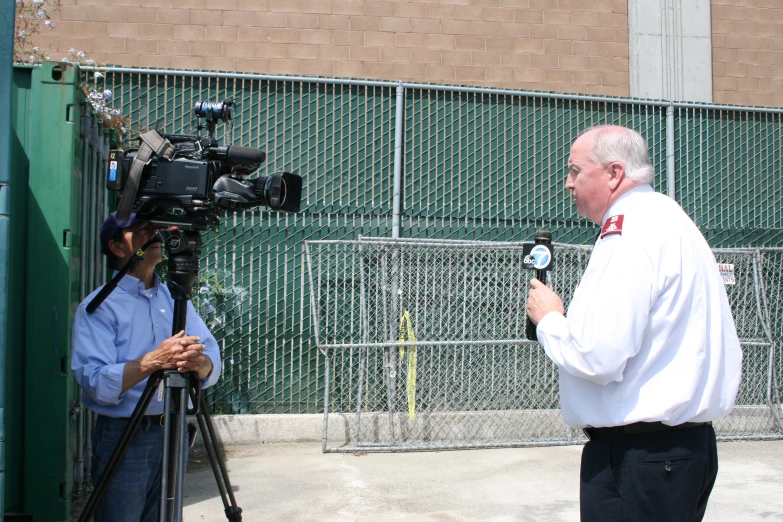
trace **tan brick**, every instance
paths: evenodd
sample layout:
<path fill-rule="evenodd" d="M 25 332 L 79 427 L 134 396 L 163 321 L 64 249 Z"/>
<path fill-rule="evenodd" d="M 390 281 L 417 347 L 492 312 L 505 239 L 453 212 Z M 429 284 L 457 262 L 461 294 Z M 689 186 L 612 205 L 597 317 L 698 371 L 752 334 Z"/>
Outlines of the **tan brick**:
<path fill-rule="evenodd" d="M 157 18 L 156 22 L 162 24 L 190 24 L 190 10 L 184 9 L 159 9 L 157 13 Z"/>
<path fill-rule="evenodd" d="M 334 75 L 339 77 L 356 78 L 364 78 L 365 74 L 364 69 L 364 64 L 360 62 L 339 61 L 334 63 Z"/>
<path fill-rule="evenodd" d="M 553 38 L 556 33 L 556 28 L 551 27 L 546 25 L 529 25 L 529 32 L 530 38 L 535 39 L 539 39 L 543 40 Z"/>
<path fill-rule="evenodd" d="M 593 12 L 585 11 L 581 11 L 572 13 L 571 19 L 573 25 L 577 26 L 594 27 L 600 27 L 601 21 L 601 14 Z"/>
<path fill-rule="evenodd" d="M 610 40 L 607 36 L 607 30 L 603 29 L 599 27 L 587 27 L 585 39 L 589 41 L 600 42 L 604 42 Z M 610 39 L 613 40 L 615 39 L 613 38 Z"/>
<path fill-rule="evenodd" d="M 412 31 L 416 33 L 431 34 L 438 34 L 442 32 L 442 20 L 434 19 L 411 19 L 411 23 Z"/>
<path fill-rule="evenodd" d="M 544 40 L 544 52 L 547 54 L 571 54 L 573 49 L 573 45 L 571 41 L 555 40 Z"/>
<path fill-rule="evenodd" d="M 588 66 L 587 59 L 583 56 L 565 55 L 558 56 L 559 69 L 567 69 L 573 71 L 588 71 Z"/>
<path fill-rule="evenodd" d="M 157 54 L 157 40 L 149 40 L 127 39 L 125 47 L 125 52 L 129 54 L 136 54 L 153 55 Z"/>
<path fill-rule="evenodd" d="M 501 54 L 497 52 L 472 52 L 472 61 L 473 65 L 489 67 L 496 67 L 501 65 Z"/>
<path fill-rule="evenodd" d="M 191 51 L 190 41 L 167 40 L 158 42 L 158 53 L 175 56 L 190 56 Z"/>
<path fill-rule="evenodd" d="M 486 45 L 484 37 L 463 36 L 456 36 L 455 45 L 457 50 L 482 51 L 486 50 Z"/>
<path fill-rule="evenodd" d="M 411 63 L 412 52 L 410 48 L 381 48 L 381 61 L 395 63 Z"/>
<path fill-rule="evenodd" d="M 427 81 L 454 81 L 456 70 L 455 66 L 441 65 L 426 65 L 425 76 Z"/>
<path fill-rule="evenodd" d="M 612 57 L 598 56 L 591 56 L 587 58 L 589 70 L 600 70 L 609 71 L 613 69 L 614 63 Z"/>
<path fill-rule="evenodd" d="M 456 9 L 454 5 L 430 4 L 425 4 L 425 18 L 450 19 L 455 18 L 455 13 Z"/>
<path fill-rule="evenodd" d="M 471 4 L 480 6 L 485 7 L 494 7 L 499 6 L 499 0 L 471 0 Z"/>
<path fill-rule="evenodd" d="M 582 26 L 558 26 L 558 35 L 561 40 L 565 40 L 580 41 L 580 43 L 586 39 L 587 28 Z"/>
<path fill-rule="evenodd" d="M 531 67 L 535 68 L 552 69 L 557 69 L 558 65 L 558 56 L 554 55 L 543 55 L 534 54 L 530 55 L 526 55 L 530 57 L 530 63 Z"/>
<path fill-rule="evenodd" d="M 771 50 L 771 41 L 775 38 L 764 36 L 748 36 L 747 38 L 748 44 L 751 48 L 759 50 Z"/>
<path fill-rule="evenodd" d="M 783 92 L 783 79 L 778 78 L 776 79 L 759 79 L 759 90 L 763 92 Z M 722 89 L 726 89 L 726 86 L 722 86 Z M 731 78 L 726 80 L 732 80 Z M 736 87 L 733 88 L 736 90 Z"/>
<path fill-rule="evenodd" d="M 540 83 L 544 82 L 545 76 L 545 69 L 516 68 L 514 71 L 514 75 L 515 81 L 519 82 L 530 83 Z"/>
<path fill-rule="evenodd" d="M 209 0 L 206 4 L 206 9 L 210 10 L 223 11 L 233 11 L 237 10 L 239 0 Z"/>
<path fill-rule="evenodd" d="M 509 68 L 499 67 L 488 67 L 485 71 L 485 79 L 497 85 L 503 82 L 508 86 L 512 86 L 514 79 L 514 70 Z"/>
<path fill-rule="evenodd" d="M 765 78 L 769 79 L 774 77 L 773 69 L 774 68 L 766 65 L 746 64 L 746 75 L 756 78 Z M 725 63 L 714 63 L 714 77 L 725 75 Z"/>
<path fill-rule="evenodd" d="M 566 70 L 559 70 L 547 69 L 545 72 L 545 81 L 549 83 L 557 83 L 568 84 L 572 83 L 573 79 L 573 72 Z"/>
<path fill-rule="evenodd" d="M 759 52 L 755 50 L 747 50 L 737 49 L 733 61 L 738 61 L 742 63 L 751 64 L 759 64 Z"/>
<path fill-rule="evenodd" d="M 310 29 L 318 28 L 318 15 L 297 13 L 289 13 L 287 16 L 287 27 L 291 28 Z"/>
<path fill-rule="evenodd" d="M 418 48 L 412 54 L 412 60 L 414 63 L 429 64 L 442 64 L 442 54 L 449 51 L 444 51 L 429 49 L 424 49 Z"/>
<path fill-rule="evenodd" d="M 430 23 L 436 22 L 440 23 L 440 32 L 445 34 L 462 35 L 468 34 L 470 31 L 470 22 L 463 20 L 455 20 L 446 19 L 442 20 L 425 20 Z"/>
<path fill-rule="evenodd" d="M 571 25 L 571 12 L 567 11 L 560 11 L 544 10 L 543 13 L 543 23 L 547 25 Z"/>
<path fill-rule="evenodd" d="M 207 0 L 178 0 L 177 6 L 182 8 L 195 9 L 205 9 L 206 7 Z"/>
<path fill-rule="evenodd" d="M 540 24 L 544 23 L 543 11 L 534 9 L 524 9 L 515 11 L 514 21 L 519 23 L 532 24 Z"/>
<path fill-rule="evenodd" d="M 427 34 L 425 40 L 425 45 L 427 48 L 444 49 L 454 49 L 456 39 L 454 35 Z"/>
<path fill-rule="evenodd" d="M 585 0 L 556 0 L 557 9 L 567 11 L 584 11 L 589 8 L 588 2 Z"/>
<path fill-rule="evenodd" d="M 301 33 L 301 40 L 303 44 L 326 45 L 333 45 L 333 32 L 320 30 L 303 30 Z"/>
<path fill-rule="evenodd" d="M 629 33 L 627 27 L 622 29 L 615 29 L 614 34 L 614 42 L 623 43 L 627 44 L 629 40 Z"/>
<path fill-rule="evenodd" d="M 469 66 L 456 66 L 455 76 L 457 81 L 462 81 L 485 80 L 485 67 Z"/>
<path fill-rule="evenodd" d="M 501 23 L 497 22 L 474 21 L 470 23 L 470 34 L 475 36 L 498 35 L 500 34 L 500 24 Z M 507 36 L 509 35 L 502 34 L 502 36 Z"/>
<path fill-rule="evenodd" d="M 524 24 L 512 23 L 500 23 L 500 32 L 498 36 L 516 38 L 525 38 L 530 36 L 529 29 L 530 26 Z"/>
<path fill-rule="evenodd" d="M 253 14 L 252 18 L 255 26 L 266 28 L 283 28 L 287 27 L 287 15 L 284 13 L 258 12 Z M 320 17 L 319 19 L 319 28 L 320 26 Z"/>
<path fill-rule="evenodd" d="M 355 31 L 380 31 L 380 17 L 356 16 L 350 16 L 350 30 Z"/>
<path fill-rule="evenodd" d="M 515 51 L 515 40 L 511 38 L 497 38 L 488 37 L 486 40 L 486 47 L 487 51 L 511 52 Z"/>
<path fill-rule="evenodd" d="M 441 63 L 445 65 L 472 65 L 473 54 L 468 51 L 455 51 L 445 50 L 441 52 Z"/>
<path fill-rule="evenodd" d="M 388 79 L 394 79 L 395 64 L 380 63 L 374 62 L 366 62 L 364 69 L 366 74 L 371 78 Z"/>
<path fill-rule="evenodd" d="M 145 67 L 162 68 L 172 68 L 177 65 L 175 57 L 167 55 L 160 55 L 157 54 L 153 55 L 139 55 L 138 59 L 140 64 L 144 65 Z"/>
<path fill-rule="evenodd" d="M 237 41 L 264 42 L 269 43 L 271 38 L 270 33 L 270 29 L 258 27 L 249 28 L 241 27 L 237 27 Z"/>
<path fill-rule="evenodd" d="M 63 5 L 58 10 L 56 14 L 57 20 L 64 21 L 89 21 L 94 19 L 90 16 L 92 8 L 90 6 L 82 5 Z"/>
<path fill-rule="evenodd" d="M 297 29 L 270 29 L 270 41 L 274 43 L 301 43 L 301 31 Z"/>
<path fill-rule="evenodd" d="M 301 68 L 302 74 L 308 75 L 327 76 L 334 76 L 334 62 L 330 61 L 314 60 L 303 60 Z"/>
<path fill-rule="evenodd" d="M 225 42 L 223 45 L 223 56 L 230 58 L 264 57 L 266 58 L 270 56 L 266 52 L 267 50 L 265 44 L 257 44 L 250 42 Z"/>
<path fill-rule="evenodd" d="M 579 85 L 601 85 L 601 73 L 597 71 L 587 71 L 577 70 L 573 72 L 573 83 Z"/>
<path fill-rule="evenodd" d="M 206 36 L 206 26 L 184 25 L 174 25 L 173 32 L 173 38 L 177 40 L 188 40 L 195 41 L 204 40 Z"/>
<path fill-rule="evenodd" d="M 502 7 L 523 8 L 529 8 L 530 6 L 529 0 L 499 0 L 498 5 Z"/>
<path fill-rule="evenodd" d="M 425 18 L 425 4 L 416 4 L 405 2 L 393 2 L 394 9 L 393 14 L 395 16 L 405 18 Z"/>
<path fill-rule="evenodd" d="M 316 60 L 318 57 L 318 46 L 313 45 L 295 44 L 290 44 L 286 46 L 286 57 L 288 58 L 304 60 Z"/>
<path fill-rule="evenodd" d="M 544 40 L 538 39 L 523 38 L 515 39 L 515 52 L 520 53 L 537 53 L 542 54 L 544 51 Z"/>
<path fill-rule="evenodd" d="M 233 26 L 223 26 L 221 27 L 215 27 L 209 28 L 206 32 L 207 36 L 206 41 L 212 41 L 233 42 L 237 41 L 238 28 Z"/>
<path fill-rule="evenodd" d="M 71 34 L 77 35 L 81 37 L 108 37 L 108 31 L 107 33 L 108 26 L 106 23 L 96 22 L 74 22 Z"/>
<path fill-rule="evenodd" d="M 141 38 L 145 35 L 142 29 L 142 24 L 114 24 L 108 27 L 108 32 L 107 36 L 115 38 Z"/>
<path fill-rule="evenodd" d="M 318 46 L 318 59 L 323 60 L 330 60 L 338 62 L 348 62 L 350 58 L 350 48 L 346 46 L 332 47 L 334 46 Z"/>
<path fill-rule="evenodd" d="M 137 23 L 157 23 L 157 10 L 140 7 L 122 7 L 117 13 L 115 10 L 115 16 L 126 22 Z"/>
<path fill-rule="evenodd" d="M 581 56 L 597 56 L 601 54 L 600 42 L 588 42 L 579 42 L 573 46 L 573 54 Z"/>
<path fill-rule="evenodd" d="M 361 46 L 365 45 L 364 33 L 347 31 L 332 31 L 333 43 L 336 46 Z"/>
<path fill-rule="evenodd" d="M 760 51 L 758 54 L 758 63 L 761 65 L 768 65 L 783 66 L 783 52 L 771 51 Z"/>
<path fill-rule="evenodd" d="M 395 64 L 395 77 L 398 79 L 405 79 L 417 81 L 425 81 L 426 67 L 423 63 L 407 63 L 405 64 Z"/>
<path fill-rule="evenodd" d="M 380 31 L 395 32 L 407 33 L 412 31 L 411 20 L 408 18 L 382 17 L 380 20 Z"/>
<path fill-rule="evenodd" d="M 496 21 L 500 22 L 515 21 L 515 15 L 519 10 L 510 9 L 504 8 L 495 8 L 489 7 L 484 9 L 484 20 L 489 21 Z"/>
<path fill-rule="evenodd" d="M 372 62 L 376 62 L 380 61 L 380 49 L 371 47 L 350 47 L 350 61 Z"/>
<path fill-rule="evenodd" d="M 194 56 L 223 56 L 222 42 L 193 41 L 191 44 L 191 51 Z"/>
<path fill-rule="evenodd" d="M 394 47 L 394 33 L 377 33 L 373 31 L 368 31 L 364 33 L 364 44 L 368 47 Z"/>
<path fill-rule="evenodd" d="M 365 3 L 365 16 L 394 17 L 394 2 L 386 1 L 369 1 Z"/>
<path fill-rule="evenodd" d="M 177 58 L 177 67 L 179 68 L 191 70 L 204 70 L 204 57 L 188 56 L 181 56 Z"/>
<path fill-rule="evenodd" d="M 477 21 L 484 20 L 483 9 L 482 7 L 470 6 L 455 6 L 454 16 L 449 18 L 454 18 L 458 20 Z"/>
<path fill-rule="evenodd" d="M 334 0 L 333 7 L 333 13 L 337 15 L 363 15 L 365 14 L 364 10 L 365 2 L 360 0 Z"/>
<path fill-rule="evenodd" d="M 249 73 L 269 73 L 269 60 L 262 58 L 245 58 L 237 57 L 237 71 Z"/>
<path fill-rule="evenodd" d="M 737 82 L 737 86 L 739 90 L 747 92 L 754 91 L 754 92 L 759 91 L 759 79 L 755 78 L 736 78 Z"/>
<path fill-rule="evenodd" d="M 746 77 L 746 64 L 733 63 L 731 64 L 724 64 L 725 70 L 724 75 L 731 77 Z"/>
<path fill-rule="evenodd" d="M 629 58 L 614 58 L 614 70 L 618 72 L 622 72 L 629 73 Z"/>
<path fill-rule="evenodd" d="M 615 57 L 624 56 L 628 56 L 628 44 L 626 43 L 602 42 L 600 45 L 601 53 L 606 56 L 611 56 Z"/>
<path fill-rule="evenodd" d="M 269 0 L 243 0 L 238 3 L 236 9 L 241 10 L 252 12 L 268 12 L 270 3 Z"/>
<path fill-rule="evenodd" d="M 738 92 L 715 92 L 715 102 L 723 104 L 750 105 L 748 101 L 749 98 L 746 93 Z"/>
<path fill-rule="evenodd" d="M 111 54 L 121 54 L 125 53 L 125 48 L 126 38 L 94 38 L 92 42 L 93 48 L 98 49 L 104 53 Z"/>
<path fill-rule="evenodd" d="M 501 53 L 501 64 L 502 66 L 516 69 L 530 67 L 532 63 L 532 58 L 540 55 L 534 55 L 518 53 Z"/>
<path fill-rule="evenodd" d="M 408 47 L 421 48 L 425 46 L 425 35 L 423 34 L 405 33 L 395 34 L 395 47 Z"/>
<path fill-rule="evenodd" d="M 601 19 L 600 23 L 600 27 L 607 28 L 611 27 L 614 28 L 623 28 L 627 27 L 628 23 L 627 14 L 609 13 L 599 15 Z"/>
<path fill-rule="evenodd" d="M 318 25 L 319 29 L 338 30 L 351 30 L 350 21 L 351 17 L 347 16 L 329 15 L 318 15 Z"/>
<path fill-rule="evenodd" d="M 602 81 L 602 85 L 607 86 L 621 86 L 628 85 L 629 79 L 627 73 L 613 72 L 606 71 L 601 73 Z"/>
<path fill-rule="evenodd" d="M 270 71 L 275 74 L 295 74 L 297 75 L 302 74 L 302 60 L 280 59 L 270 59 L 269 63 Z"/>

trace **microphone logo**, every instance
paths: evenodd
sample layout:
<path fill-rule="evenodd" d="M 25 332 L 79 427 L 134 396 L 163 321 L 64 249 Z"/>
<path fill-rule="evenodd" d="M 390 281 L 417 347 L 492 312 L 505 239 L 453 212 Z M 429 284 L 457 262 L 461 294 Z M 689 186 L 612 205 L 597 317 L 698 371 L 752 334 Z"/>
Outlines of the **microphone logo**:
<path fill-rule="evenodd" d="M 552 258 L 551 252 L 547 246 L 543 245 L 535 245 L 532 249 L 529 255 L 533 258 L 533 267 L 538 270 L 542 270 L 547 268 L 551 262 Z"/>

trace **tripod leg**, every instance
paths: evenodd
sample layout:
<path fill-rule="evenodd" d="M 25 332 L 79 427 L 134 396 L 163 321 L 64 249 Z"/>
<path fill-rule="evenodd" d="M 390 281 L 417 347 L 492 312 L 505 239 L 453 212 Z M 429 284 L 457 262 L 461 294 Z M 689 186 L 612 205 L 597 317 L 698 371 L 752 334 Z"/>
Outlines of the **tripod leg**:
<path fill-rule="evenodd" d="M 186 433 L 186 420 L 188 377 L 175 371 L 166 371 L 165 376 L 165 390 L 164 443 L 161 476 L 161 497 L 160 522 L 180 522 L 182 517 L 182 508 L 181 504 L 184 485 L 184 474 L 186 461 L 187 449 L 184 438 Z"/>
<path fill-rule="evenodd" d="M 228 520 L 232 522 L 241 522 L 242 518 L 241 516 L 242 510 L 237 504 L 223 458 L 218 451 L 215 442 L 216 438 L 213 425 L 208 411 L 204 394 L 200 394 L 199 408 L 196 416 L 205 446 L 216 481 L 224 506 L 224 511 Z M 191 400 L 195 403 L 197 399 L 195 394 L 191 389 Z"/>
<path fill-rule="evenodd" d="M 133 436 L 140 424 L 144 413 L 152 398 L 161 379 L 161 375 L 156 373 L 149 377 L 147 384 L 120 439 L 111 456 L 104 471 L 90 496 L 80 517 L 78 522 L 89 522 L 92 518 L 99 502 L 103 496 L 126 452 Z"/>

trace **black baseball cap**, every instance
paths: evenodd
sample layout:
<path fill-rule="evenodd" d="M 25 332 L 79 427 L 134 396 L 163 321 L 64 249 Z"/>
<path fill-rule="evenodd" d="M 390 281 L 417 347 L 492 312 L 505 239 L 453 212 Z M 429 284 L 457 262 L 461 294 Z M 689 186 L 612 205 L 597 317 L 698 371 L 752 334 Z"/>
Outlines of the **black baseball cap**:
<path fill-rule="evenodd" d="M 101 245 L 104 255 L 109 252 L 108 242 L 121 230 L 127 228 L 144 221 L 143 219 L 137 217 L 135 213 L 131 213 L 128 219 L 123 221 L 117 218 L 116 211 L 111 213 L 107 219 L 104 222 L 101 229 L 100 236 Z"/>

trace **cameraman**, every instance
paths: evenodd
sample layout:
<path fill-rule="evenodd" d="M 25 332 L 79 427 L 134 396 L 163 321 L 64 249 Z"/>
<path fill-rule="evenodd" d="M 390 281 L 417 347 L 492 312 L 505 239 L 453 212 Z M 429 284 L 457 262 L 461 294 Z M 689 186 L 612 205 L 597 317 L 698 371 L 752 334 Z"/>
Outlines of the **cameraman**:
<path fill-rule="evenodd" d="M 93 437 L 93 457 L 91 465 L 93 485 L 97 484 L 138 402 L 150 375 L 159 370 L 174 370 L 198 373 L 204 388 L 213 384 L 219 379 L 221 367 L 217 342 L 189 301 L 187 305 L 186 331 L 170 336 L 173 321 L 174 301 L 167 287 L 154 272 L 155 266 L 162 261 L 161 243 L 155 243 L 149 247 L 131 272 L 123 277 L 116 288 L 92 314 L 86 313 L 86 306 L 101 289 L 97 289 L 78 306 L 73 322 L 71 367 L 82 391 L 84 405 L 99 415 Z M 161 469 L 163 444 L 163 384 L 149 403 L 142 421 L 95 512 L 95 522 L 153 522 L 159 518 Z M 154 235 L 154 229 L 133 213 L 127 221 L 120 221 L 113 212 L 104 222 L 100 234 L 101 245 L 110 267 L 117 272 Z"/>

